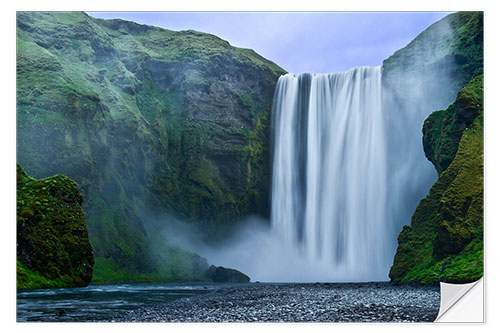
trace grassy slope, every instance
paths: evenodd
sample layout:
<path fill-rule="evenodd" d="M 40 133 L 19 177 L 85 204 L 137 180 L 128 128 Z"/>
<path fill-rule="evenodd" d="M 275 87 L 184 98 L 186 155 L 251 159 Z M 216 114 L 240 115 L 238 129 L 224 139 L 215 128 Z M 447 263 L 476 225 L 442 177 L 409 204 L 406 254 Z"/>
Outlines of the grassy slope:
<path fill-rule="evenodd" d="M 79 12 L 64 13 L 19 12 L 18 16 L 17 43 L 17 99 L 18 161 L 35 177 L 41 178 L 60 173 L 67 175 L 76 181 L 85 197 L 84 208 L 88 220 L 90 239 L 96 254 L 94 282 L 150 279 L 179 280 L 194 255 L 172 246 L 164 247 L 154 234 L 163 226 L 146 224 L 141 211 L 161 208 L 157 214 L 168 213 L 176 219 L 193 225 L 200 237 L 214 240 L 230 230 L 241 216 L 251 213 L 266 214 L 268 210 L 268 182 L 262 180 L 269 178 L 269 114 L 275 81 L 284 70 L 250 50 L 235 48 L 216 36 L 192 31 L 176 32 L 119 20 L 97 20 Z"/>
<path fill-rule="evenodd" d="M 483 91 L 483 76 L 478 76 L 460 91 L 454 104 L 447 109 L 431 114 L 424 125 L 424 143 L 427 147 L 426 154 L 440 172 L 438 180 L 432 187 L 428 196 L 421 201 L 412 218 L 411 226 L 405 226 L 398 239 L 399 245 L 390 274 L 391 281 L 396 282 L 418 281 L 422 283 L 445 282 L 465 282 L 474 281 L 483 275 Z"/>

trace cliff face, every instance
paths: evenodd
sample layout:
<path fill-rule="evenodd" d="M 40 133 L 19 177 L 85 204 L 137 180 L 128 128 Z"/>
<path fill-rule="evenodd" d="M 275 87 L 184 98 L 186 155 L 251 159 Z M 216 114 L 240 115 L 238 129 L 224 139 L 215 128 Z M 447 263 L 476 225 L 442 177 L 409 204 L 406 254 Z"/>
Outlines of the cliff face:
<path fill-rule="evenodd" d="M 475 77 L 483 73 L 483 12 L 458 12 L 447 16 L 427 28 L 406 46 L 384 61 L 382 82 L 384 87 L 383 101 L 385 108 L 388 143 L 388 155 L 392 158 L 388 164 L 389 190 L 387 194 L 388 212 L 391 221 L 394 221 L 392 239 L 398 239 L 399 244 L 394 244 L 397 251 L 390 274 L 391 281 L 409 281 L 413 279 L 421 281 L 425 278 L 426 268 L 430 263 L 430 255 L 433 251 L 430 241 L 436 234 L 435 223 L 434 208 L 439 207 L 442 194 L 432 194 L 443 184 L 442 173 L 455 158 L 464 129 L 470 125 L 474 113 L 464 113 L 459 117 L 453 112 L 432 113 L 432 111 L 447 109 L 451 104 L 456 105 L 462 104 L 461 92 L 456 104 L 454 102 L 462 88 Z M 422 219 L 422 205 L 432 205 L 433 209 L 425 209 L 427 222 L 413 222 Z M 422 126 L 424 127 L 423 150 L 422 147 Z M 401 232 L 402 226 L 411 222 L 412 227 L 405 226 Z M 447 243 L 442 245 L 443 249 L 448 247 Z M 429 279 L 435 282 L 435 277 Z"/>
<path fill-rule="evenodd" d="M 75 182 L 65 176 L 59 175 L 40 180 L 36 180 L 27 175 L 28 174 L 17 164 L 17 288 L 77 287 L 87 286 L 91 282 L 94 260 L 92 248 L 89 242 L 88 233 L 84 215 L 81 207 L 82 197 Z"/>
<path fill-rule="evenodd" d="M 239 218 L 250 213 L 267 215 L 269 208 L 269 116 L 276 80 L 285 71 L 250 50 L 235 48 L 225 41 L 212 35 L 191 31 L 176 32 L 119 20 L 96 20 L 83 13 L 63 13 L 19 12 L 17 18 L 17 99 L 18 161 L 33 175 L 40 178 L 59 173 L 67 175 L 77 182 L 86 199 L 83 207 L 87 217 L 90 238 L 96 254 L 95 275 L 99 281 L 106 281 L 111 274 L 117 279 L 158 273 L 158 267 L 173 260 L 177 263 L 192 255 L 170 247 L 171 258 L 151 256 L 152 240 L 162 225 L 148 226 L 143 212 L 153 215 L 167 213 L 174 219 L 192 225 L 193 230 L 207 240 L 213 240 L 228 232 Z"/>
<path fill-rule="evenodd" d="M 383 75 L 384 83 L 388 89 L 397 91 L 401 104 L 409 96 L 420 98 L 424 101 L 431 102 L 431 106 L 445 103 L 446 107 L 454 100 L 456 93 L 468 83 L 472 78 L 483 73 L 483 12 L 458 12 L 447 16 L 433 24 L 420 34 L 406 46 L 396 52 L 383 62 Z"/>
<path fill-rule="evenodd" d="M 399 244 L 390 273 L 391 281 L 396 282 L 418 281 L 422 283 L 445 282 L 468 282 L 476 280 L 483 275 L 483 79 L 482 75 L 475 78 L 458 93 L 456 101 L 445 110 L 432 113 L 425 122 L 423 129 L 423 139 L 426 156 L 436 166 L 439 176 L 426 198 L 421 201 L 412 217 L 411 226 L 405 226 L 398 239 Z"/>

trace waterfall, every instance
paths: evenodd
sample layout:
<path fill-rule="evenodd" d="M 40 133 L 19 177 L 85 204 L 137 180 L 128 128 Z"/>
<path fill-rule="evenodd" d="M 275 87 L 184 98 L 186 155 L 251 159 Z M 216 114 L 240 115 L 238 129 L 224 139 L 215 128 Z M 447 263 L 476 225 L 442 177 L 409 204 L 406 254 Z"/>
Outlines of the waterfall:
<path fill-rule="evenodd" d="M 437 176 L 432 164 L 425 157 L 422 146 L 422 124 L 431 111 L 445 108 L 450 102 L 445 95 L 423 96 L 421 86 L 429 79 L 421 75 L 413 78 L 418 84 L 410 87 L 395 87 L 382 85 L 382 67 L 358 67 L 343 73 L 286 75 L 280 77 L 275 90 L 272 112 L 272 144 L 273 158 L 271 208 L 271 224 L 254 216 L 248 218 L 229 242 L 212 251 L 197 251 L 220 265 L 236 268 L 249 275 L 253 281 L 280 282 L 331 282 L 386 281 L 396 251 L 398 235 L 404 225 L 409 223 L 419 201 L 426 195 Z"/>
<path fill-rule="evenodd" d="M 386 280 L 392 257 L 392 242 L 388 240 L 388 228 L 386 212 L 387 173 L 386 131 L 382 108 L 381 67 L 358 67 L 343 73 L 287 75 L 280 77 L 276 88 L 272 113 L 273 119 L 273 169 L 271 225 L 274 233 L 278 234 L 295 251 L 308 262 L 332 270 L 331 278 L 356 280 L 371 279 Z"/>

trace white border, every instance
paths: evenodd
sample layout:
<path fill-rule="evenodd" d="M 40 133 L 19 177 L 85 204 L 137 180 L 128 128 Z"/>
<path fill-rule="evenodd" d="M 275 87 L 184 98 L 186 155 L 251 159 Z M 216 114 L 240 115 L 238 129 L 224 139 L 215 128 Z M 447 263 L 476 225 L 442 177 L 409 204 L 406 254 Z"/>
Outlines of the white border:
<path fill-rule="evenodd" d="M 480 329 L 491 329 L 498 325 L 497 304 L 495 298 L 498 294 L 498 283 L 487 281 L 499 281 L 495 253 L 498 249 L 496 237 L 500 237 L 498 211 L 495 207 L 499 198 L 498 175 L 500 168 L 497 155 L 499 138 L 499 127 L 498 118 L 500 111 L 497 95 L 499 90 L 498 80 L 499 72 L 498 36 L 500 19 L 494 1 L 431 0 L 411 1 L 380 0 L 376 1 L 317 1 L 313 0 L 297 2 L 283 0 L 275 1 L 257 0 L 245 2 L 239 2 L 227 0 L 214 0 L 208 1 L 196 0 L 172 2 L 147 0 L 137 1 L 104 1 L 90 0 L 79 2 L 58 0 L 54 1 L 12 1 L 2 4 L 1 19 L 3 40 L 2 61 L 2 109 L 1 114 L 2 156 L 2 188 L 1 195 L 2 229 L 2 255 L 3 263 L 2 278 L 3 298 L 1 316 L 2 327 L 15 330 L 60 331 L 69 329 L 78 331 L 118 329 L 128 331 L 136 331 L 143 328 L 154 331 L 172 330 L 176 332 L 196 329 L 221 332 L 252 332 L 256 330 L 304 331 L 312 328 L 319 331 L 330 332 L 334 329 L 346 330 L 355 330 L 365 327 L 376 332 L 401 331 L 411 331 L 451 329 L 455 332 L 468 332 Z M 15 324 L 15 276 L 11 270 L 15 265 L 15 137 L 15 12 L 19 10 L 73 10 L 96 11 L 294 11 L 432 11 L 485 10 L 485 212 L 485 261 L 486 325 L 442 324 L 258 324 L 89 324 Z"/>

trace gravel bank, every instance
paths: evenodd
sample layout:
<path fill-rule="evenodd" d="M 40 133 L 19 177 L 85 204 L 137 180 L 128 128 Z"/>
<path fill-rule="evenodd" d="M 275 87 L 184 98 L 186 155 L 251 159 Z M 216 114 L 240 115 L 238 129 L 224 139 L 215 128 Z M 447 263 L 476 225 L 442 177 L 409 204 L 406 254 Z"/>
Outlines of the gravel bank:
<path fill-rule="evenodd" d="M 440 294 L 438 286 L 395 286 L 388 283 L 370 283 L 330 284 L 326 283 L 304 284 L 261 284 L 257 283 L 250 286 L 234 287 L 222 289 L 206 294 L 178 300 L 161 306 L 139 309 L 117 317 L 112 321 L 141 322 L 424 322 L 433 321 L 439 312 Z"/>

